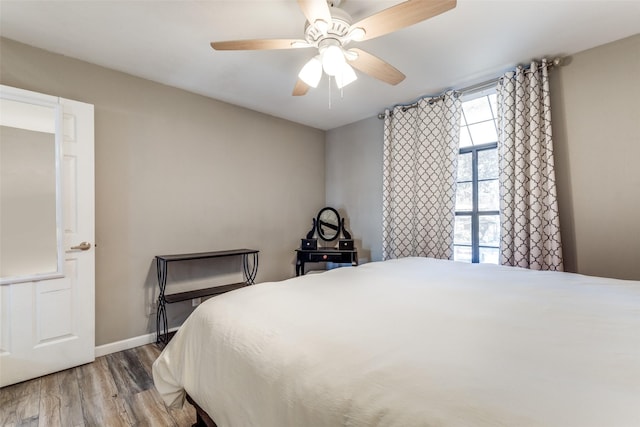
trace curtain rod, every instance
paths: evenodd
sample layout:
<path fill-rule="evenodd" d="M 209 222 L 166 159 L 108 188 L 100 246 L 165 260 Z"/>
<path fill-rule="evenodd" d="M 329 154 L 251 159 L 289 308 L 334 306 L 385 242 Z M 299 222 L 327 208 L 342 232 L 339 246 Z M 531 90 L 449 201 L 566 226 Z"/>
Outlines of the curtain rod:
<path fill-rule="evenodd" d="M 458 89 L 452 91 L 458 96 L 474 93 L 491 87 L 503 78 L 503 75 L 483 82 Z M 437 96 L 424 96 L 413 102 L 405 105 L 397 104 L 390 108 L 391 114 L 393 109 L 397 107 L 402 107 L 403 112 L 418 106 L 419 101 L 430 97 L 429 104 L 444 99 L 444 94 Z M 562 65 L 562 58 L 554 58 L 551 62 L 547 64 L 547 68 L 550 69 Z M 385 112 L 377 114 L 379 119 L 385 119 Z M 528 70 L 530 66 L 525 69 Z"/>

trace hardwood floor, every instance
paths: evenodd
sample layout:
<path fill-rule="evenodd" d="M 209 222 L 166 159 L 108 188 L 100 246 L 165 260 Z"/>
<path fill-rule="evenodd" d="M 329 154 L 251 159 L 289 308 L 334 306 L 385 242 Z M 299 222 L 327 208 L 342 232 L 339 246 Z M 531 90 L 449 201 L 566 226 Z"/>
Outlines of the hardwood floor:
<path fill-rule="evenodd" d="M 153 343 L 143 346 L 97 358 L 95 362 L 0 389 L 0 426 L 44 426 L 48 427 L 105 426 L 113 427 L 124 426 L 191 426 L 196 420 L 195 408 L 187 403 L 179 410 L 166 408 L 154 386 L 151 371 L 152 363 L 160 353 L 160 349 Z"/>

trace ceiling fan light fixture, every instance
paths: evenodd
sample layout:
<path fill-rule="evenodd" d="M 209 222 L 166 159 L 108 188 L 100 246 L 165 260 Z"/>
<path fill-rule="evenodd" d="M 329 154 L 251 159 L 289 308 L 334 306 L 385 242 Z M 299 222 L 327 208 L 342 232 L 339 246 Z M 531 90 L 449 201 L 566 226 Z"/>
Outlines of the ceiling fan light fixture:
<path fill-rule="evenodd" d="M 353 68 L 348 64 L 344 63 L 340 71 L 334 76 L 335 78 L 336 84 L 339 89 L 341 89 L 351 83 L 357 80 L 357 76 Z"/>
<path fill-rule="evenodd" d="M 309 86 L 315 88 L 317 87 L 322 76 L 323 67 L 320 59 L 320 55 L 317 55 L 307 62 L 303 67 L 299 73 L 298 76 L 301 80 Z"/>
<path fill-rule="evenodd" d="M 337 45 L 332 45 L 328 46 L 321 50 L 321 57 L 322 67 L 326 73 L 330 76 L 334 76 L 342 70 L 344 64 L 346 63 L 344 54 L 342 49 Z"/>
<path fill-rule="evenodd" d="M 298 5 L 306 19 L 304 29 L 304 40 L 288 39 L 262 39 L 234 40 L 209 43 L 214 50 L 271 50 L 301 48 L 317 48 L 319 54 L 307 62 L 302 68 L 292 94 L 297 97 L 306 94 L 310 87 L 317 87 L 324 73 L 336 79 L 336 83 L 341 88 L 358 79 L 352 67 L 361 72 L 391 85 L 396 85 L 405 79 L 405 75 L 385 61 L 363 50 L 357 48 L 346 50 L 349 43 L 373 39 L 402 29 L 439 15 L 456 7 L 457 0 L 406 0 L 367 17 L 354 21 L 350 15 L 339 7 L 343 0 L 297 0 Z"/>

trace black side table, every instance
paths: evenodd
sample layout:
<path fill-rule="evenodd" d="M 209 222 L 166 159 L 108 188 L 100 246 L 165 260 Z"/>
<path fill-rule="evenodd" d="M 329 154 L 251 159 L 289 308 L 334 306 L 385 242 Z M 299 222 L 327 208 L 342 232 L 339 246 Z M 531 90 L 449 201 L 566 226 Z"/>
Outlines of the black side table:
<path fill-rule="evenodd" d="M 349 263 L 353 266 L 358 266 L 357 250 L 343 250 L 336 248 L 319 248 L 316 250 L 310 250 L 296 249 L 297 254 L 296 269 L 296 276 L 305 275 L 304 266 L 306 262 L 324 262 L 345 263 Z"/>

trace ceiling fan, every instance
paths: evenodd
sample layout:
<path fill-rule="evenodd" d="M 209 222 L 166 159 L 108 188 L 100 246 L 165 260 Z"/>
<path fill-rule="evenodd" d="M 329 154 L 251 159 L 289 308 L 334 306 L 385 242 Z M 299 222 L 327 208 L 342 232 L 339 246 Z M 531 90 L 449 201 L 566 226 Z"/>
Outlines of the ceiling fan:
<path fill-rule="evenodd" d="M 306 63 L 298 74 L 298 80 L 293 91 L 294 96 L 306 95 L 310 87 L 316 88 L 324 72 L 335 79 L 338 89 L 358 79 L 353 68 L 391 85 L 399 84 L 405 78 L 404 74 L 383 60 L 358 48 L 347 48 L 348 43 L 373 39 L 415 24 L 452 9 L 456 6 L 456 0 L 408 0 L 377 13 L 354 23 L 349 14 L 339 8 L 341 0 L 298 0 L 299 5 L 307 20 L 304 32 L 304 39 L 259 39 L 212 42 L 211 47 L 216 50 L 260 50 L 310 48 L 317 48 L 319 53 Z"/>

